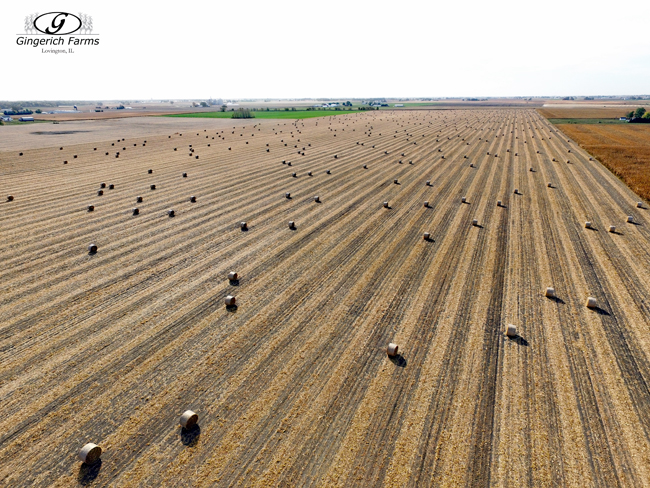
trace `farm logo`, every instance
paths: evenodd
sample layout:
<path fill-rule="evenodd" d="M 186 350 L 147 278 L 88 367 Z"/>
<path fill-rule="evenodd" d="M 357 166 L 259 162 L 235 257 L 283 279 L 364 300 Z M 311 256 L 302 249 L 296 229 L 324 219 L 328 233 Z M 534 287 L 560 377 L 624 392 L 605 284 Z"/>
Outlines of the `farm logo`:
<path fill-rule="evenodd" d="M 66 12 L 49 12 L 44 14 L 35 13 L 26 16 L 24 20 L 24 28 L 25 34 L 18 34 L 16 42 L 19 46 L 41 47 L 41 53 L 63 54 L 74 53 L 73 47 L 86 46 L 99 46 L 98 34 L 93 33 L 93 17 L 84 13 L 74 14 Z M 47 46 L 57 46 L 53 49 Z"/>

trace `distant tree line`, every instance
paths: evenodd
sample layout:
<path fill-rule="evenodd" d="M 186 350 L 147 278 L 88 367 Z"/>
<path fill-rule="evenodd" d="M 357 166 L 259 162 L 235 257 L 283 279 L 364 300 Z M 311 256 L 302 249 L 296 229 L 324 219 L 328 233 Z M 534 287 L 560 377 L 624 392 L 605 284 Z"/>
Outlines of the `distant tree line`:
<path fill-rule="evenodd" d="M 255 116 L 250 109 L 239 108 L 241 109 L 234 110 L 232 116 L 233 119 L 244 119 L 255 118 Z"/>
<path fill-rule="evenodd" d="M 3 113 L 8 116 L 15 115 L 30 115 L 34 112 L 28 109 L 23 109 L 17 108 L 19 109 L 5 110 Z"/>
<path fill-rule="evenodd" d="M 650 123 L 650 112 L 647 112 L 645 108 L 641 107 L 626 114 L 626 116 L 631 122 L 636 123 Z"/>

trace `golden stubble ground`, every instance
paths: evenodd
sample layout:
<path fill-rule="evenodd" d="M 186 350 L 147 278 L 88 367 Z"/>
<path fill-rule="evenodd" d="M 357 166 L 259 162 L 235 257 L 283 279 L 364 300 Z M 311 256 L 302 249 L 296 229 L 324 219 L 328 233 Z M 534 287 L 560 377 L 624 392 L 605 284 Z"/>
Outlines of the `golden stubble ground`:
<path fill-rule="evenodd" d="M 18 128 L 0 151 L 0 192 L 15 199 L 0 204 L 0 276 L 0 486 L 14 486 L 648 486 L 650 477 L 650 328 L 646 299 L 650 280 L 648 209 L 634 207 L 639 197 L 574 142 L 530 109 L 487 109 L 364 113 L 301 121 L 251 121 L 139 119 L 60 123 L 63 134 L 32 134 L 46 124 Z M 102 464 L 83 466 L 74 456 L 87 441 L 103 447 Z M 186 408 L 199 414 L 199 428 L 182 431 L 177 420 Z M 400 357 L 389 359 L 384 351 L 389 341 L 399 344 Z M 518 337 L 508 338 L 503 333 L 508 322 L 517 325 Z M 238 308 L 227 310 L 222 299 L 235 294 Z M 598 310 L 584 307 L 587 296 L 597 297 Z M 547 285 L 556 288 L 557 300 L 544 297 Z M 240 273 L 239 282 L 227 282 L 231 269 Z M 86 250 L 91 241 L 100 249 L 92 256 Z"/>

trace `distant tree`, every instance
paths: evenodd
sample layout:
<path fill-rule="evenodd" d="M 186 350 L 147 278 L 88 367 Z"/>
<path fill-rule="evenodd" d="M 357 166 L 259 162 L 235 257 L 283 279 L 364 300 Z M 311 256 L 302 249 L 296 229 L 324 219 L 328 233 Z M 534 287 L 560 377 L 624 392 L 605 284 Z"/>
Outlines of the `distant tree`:
<path fill-rule="evenodd" d="M 35 111 L 35 113 L 39 114 L 42 113 L 41 109 L 38 109 L 38 107 Z"/>
<path fill-rule="evenodd" d="M 634 116 L 639 118 L 643 117 L 646 112 L 646 109 L 642 107 L 640 107 L 636 109 L 634 113 Z"/>
<path fill-rule="evenodd" d="M 632 118 L 634 117 L 635 112 L 633 111 L 626 113 L 626 117 L 631 119 Z"/>
<path fill-rule="evenodd" d="M 203 107 L 207 107 L 209 106 L 207 102 L 202 101 L 201 103 L 200 101 L 200 106 Z"/>
<path fill-rule="evenodd" d="M 643 116 L 644 119 L 650 119 L 650 112 L 646 112 Z"/>
<path fill-rule="evenodd" d="M 232 118 L 237 119 L 242 119 L 253 118 L 256 116 L 248 109 L 240 108 L 233 112 L 232 117 Z"/>

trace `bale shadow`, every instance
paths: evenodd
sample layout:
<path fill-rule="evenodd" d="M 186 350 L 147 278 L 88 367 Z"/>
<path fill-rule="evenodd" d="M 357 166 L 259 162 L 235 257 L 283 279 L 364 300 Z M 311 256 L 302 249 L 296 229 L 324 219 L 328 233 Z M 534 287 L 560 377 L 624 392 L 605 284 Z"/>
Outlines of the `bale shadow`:
<path fill-rule="evenodd" d="M 407 364 L 407 360 L 400 354 L 395 355 L 397 356 L 391 357 L 389 356 L 390 361 L 397 366 L 402 368 L 406 367 Z"/>
<path fill-rule="evenodd" d="M 293 226 L 295 227 L 289 227 L 289 230 L 292 231 L 297 231 L 297 227 Z"/>
<path fill-rule="evenodd" d="M 227 311 L 231 313 L 236 313 L 238 308 L 238 306 L 236 305 L 227 305 L 226 308 Z"/>
<path fill-rule="evenodd" d="M 435 242 L 434 239 L 429 237 L 429 238 L 422 239 L 426 242 L 430 242 L 431 243 Z"/>
<path fill-rule="evenodd" d="M 626 222 L 631 224 L 633 225 L 640 226 L 642 225 L 642 224 L 638 222 L 632 221 L 634 222 Z"/>
<path fill-rule="evenodd" d="M 244 232 L 248 232 L 249 230 L 249 229 L 247 226 L 246 228 L 242 228 L 241 231 Z"/>
<path fill-rule="evenodd" d="M 78 474 L 77 479 L 80 484 L 84 486 L 89 485 L 98 477 L 102 464 L 102 460 L 99 458 L 96 462 L 91 464 L 83 463 L 80 467 Z"/>
<path fill-rule="evenodd" d="M 517 344 L 523 346 L 527 347 L 529 345 L 528 341 L 519 335 L 517 335 L 513 337 L 506 336 L 508 340 Z"/>
<path fill-rule="evenodd" d="M 472 226 L 478 228 L 480 229 L 483 229 L 484 227 L 482 225 L 478 224 Z"/>
<path fill-rule="evenodd" d="M 550 300 L 560 304 L 565 304 L 565 302 L 561 299 L 557 297 L 546 297 Z"/>
<path fill-rule="evenodd" d="M 598 229 L 592 226 L 593 227 L 588 227 L 585 229 L 592 231 L 598 231 Z"/>
<path fill-rule="evenodd" d="M 200 436 L 201 430 L 199 425 L 195 423 L 195 425 L 188 429 L 182 427 L 180 433 L 180 439 L 183 445 L 190 447 L 195 447 L 198 443 Z"/>
<path fill-rule="evenodd" d="M 610 316 L 610 313 L 607 311 L 599 307 L 595 307 L 591 309 L 597 313 L 597 314 L 606 316 Z"/>
<path fill-rule="evenodd" d="M 229 280 L 229 281 L 232 286 L 239 286 L 240 282 L 240 280 L 238 279 L 234 280 Z"/>

